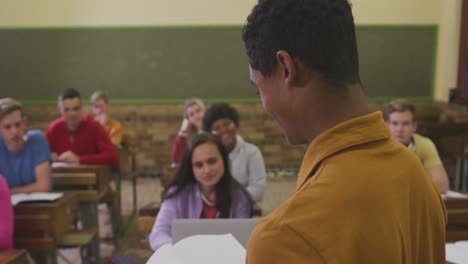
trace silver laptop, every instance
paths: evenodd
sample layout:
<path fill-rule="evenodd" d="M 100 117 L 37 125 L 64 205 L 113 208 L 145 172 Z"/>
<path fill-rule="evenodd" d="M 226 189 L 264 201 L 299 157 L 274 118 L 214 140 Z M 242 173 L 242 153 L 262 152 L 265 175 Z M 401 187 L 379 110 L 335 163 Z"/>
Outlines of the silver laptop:
<path fill-rule="evenodd" d="M 173 244 L 184 238 L 195 235 L 206 234 L 224 234 L 231 233 L 239 242 L 245 248 L 251 232 L 255 226 L 259 219 L 252 219 L 175 219 L 172 223 L 172 240 Z"/>

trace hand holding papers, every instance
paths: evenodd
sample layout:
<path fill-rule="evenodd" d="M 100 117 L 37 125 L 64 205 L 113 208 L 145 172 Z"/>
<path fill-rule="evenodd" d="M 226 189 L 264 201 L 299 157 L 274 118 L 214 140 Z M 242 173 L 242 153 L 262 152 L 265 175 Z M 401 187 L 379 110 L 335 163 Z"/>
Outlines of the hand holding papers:
<path fill-rule="evenodd" d="M 246 251 L 238 241 L 230 234 L 226 234 L 224 235 L 197 235 L 185 238 L 173 245 L 167 244 L 163 246 L 154 253 L 148 261 L 147 264 L 156 264 L 160 263 L 171 264 L 183 264 L 187 263 L 196 264 L 213 264 L 217 263 L 230 264 L 241 264 L 245 263 Z"/>

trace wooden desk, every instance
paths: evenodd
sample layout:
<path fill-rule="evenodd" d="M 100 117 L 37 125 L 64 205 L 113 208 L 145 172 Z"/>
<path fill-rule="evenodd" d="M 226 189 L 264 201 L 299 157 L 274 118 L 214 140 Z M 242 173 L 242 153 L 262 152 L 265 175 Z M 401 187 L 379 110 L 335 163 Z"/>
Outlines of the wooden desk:
<path fill-rule="evenodd" d="M 44 202 L 22 203 L 14 206 L 14 215 L 15 219 L 14 226 L 14 238 L 15 248 L 21 249 L 25 249 L 33 253 L 47 253 L 53 261 L 55 258 L 55 251 L 57 245 L 63 238 L 76 218 L 78 206 L 78 195 L 64 192 L 64 196 L 52 202 Z"/>
<path fill-rule="evenodd" d="M 0 263 L 3 264 L 24 264 L 28 262 L 27 254 L 25 250 L 9 250 L 5 251 L 0 251 Z"/>
<path fill-rule="evenodd" d="M 102 197 L 109 189 L 109 183 L 113 180 L 112 167 L 101 165 L 88 165 L 68 163 L 60 163 L 54 162 L 52 165 L 52 180 L 54 185 L 54 189 L 69 189 L 74 190 L 87 189 L 91 189 L 96 190 L 99 196 Z M 95 179 L 90 181 L 93 173 Z M 79 181 L 81 177 L 82 181 Z"/>
<path fill-rule="evenodd" d="M 448 198 L 443 200 L 447 210 L 448 222 L 446 228 L 447 233 L 446 236 L 446 241 L 451 241 L 468 240 L 468 199 L 458 198 Z"/>
<path fill-rule="evenodd" d="M 113 169 L 111 166 L 101 165 L 90 165 L 67 163 L 52 163 L 52 180 L 54 189 L 70 191 L 77 193 L 79 195 L 80 205 L 80 219 L 84 228 L 94 228 L 99 235 L 98 207 L 98 203 L 110 190 L 109 184 L 113 179 Z M 99 262 L 100 250 L 98 234 L 93 240 L 90 250 L 97 262 Z M 113 226 L 115 222 L 113 218 Z M 118 204 L 120 207 L 120 200 Z"/>

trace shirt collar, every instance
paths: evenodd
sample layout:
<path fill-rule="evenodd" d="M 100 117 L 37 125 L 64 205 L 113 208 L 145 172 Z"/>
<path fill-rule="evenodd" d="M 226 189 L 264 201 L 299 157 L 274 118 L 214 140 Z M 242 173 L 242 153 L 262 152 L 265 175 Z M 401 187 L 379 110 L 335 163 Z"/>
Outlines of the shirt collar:
<path fill-rule="evenodd" d="M 232 151 L 231 152 L 231 153 L 235 153 L 239 152 L 241 147 L 245 142 L 241 136 L 237 134 L 236 135 L 236 142 L 234 147 Z"/>
<path fill-rule="evenodd" d="M 298 177 L 296 188 L 297 191 L 304 183 L 315 168 L 326 158 L 342 150 L 358 145 L 371 142 L 390 138 L 390 132 L 383 119 L 381 111 L 378 111 L 340 123 L 324 132 L 317 137 L 313 141 L 309 146 L 304 157 Z"/>

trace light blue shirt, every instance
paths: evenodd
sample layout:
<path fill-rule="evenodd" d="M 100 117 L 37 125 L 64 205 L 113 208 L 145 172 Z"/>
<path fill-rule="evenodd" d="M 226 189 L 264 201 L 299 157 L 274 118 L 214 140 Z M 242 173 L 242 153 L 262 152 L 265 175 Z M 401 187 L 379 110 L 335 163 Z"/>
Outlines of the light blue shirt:
<path fill-rule="evenodd" d="M 22 150 L 16 153 L 9 151 L 6 146 L 3 138 L 0 136 L 0 173 L 6 180 L 10 188 L 28 185 L 36 182 L 35 170 L 36 166 L 46 161 L 52 162 L 50 150 L 47 142 L 42 132 L 35 130 L 30 130 L 25 136 L 25 144 Z"/>

